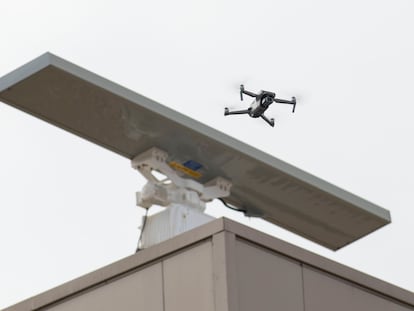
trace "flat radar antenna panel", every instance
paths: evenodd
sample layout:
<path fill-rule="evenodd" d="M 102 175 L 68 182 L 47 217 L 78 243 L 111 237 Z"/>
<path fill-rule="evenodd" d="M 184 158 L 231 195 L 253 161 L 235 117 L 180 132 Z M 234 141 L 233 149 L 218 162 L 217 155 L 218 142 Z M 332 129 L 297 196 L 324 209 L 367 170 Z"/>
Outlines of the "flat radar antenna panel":
<path fill-rule="evenodd" d="M 285 228 L 332 250 L 336 250 L 391 222 L 389 211 L 337 187 L 280 160 L 156 102 L 49 53 L 48 52 L 0 79 L 0 100 L 8 104 L 103 147 L 131 160 L 155 146 L 169 154 L 165 162 L 188 178 L 204 184 L 218 176 L 230 181 L 232 185 L 230 195 L 224 198 L 226 202 L 244 211 L 249 216 L 257 216 Z"/>

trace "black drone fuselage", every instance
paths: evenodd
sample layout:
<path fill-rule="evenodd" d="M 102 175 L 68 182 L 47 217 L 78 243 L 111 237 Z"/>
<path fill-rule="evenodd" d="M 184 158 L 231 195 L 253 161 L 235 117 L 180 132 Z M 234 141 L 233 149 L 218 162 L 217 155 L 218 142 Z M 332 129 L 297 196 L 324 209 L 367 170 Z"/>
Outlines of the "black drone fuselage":
<path fill-rule="evenodd" d="M 250 117 L 256 118 L 261 117 L 273 102 L 275 97 L 275 93 L 273 93 L 265 91 L 261 91 L 255 98 L 255 99 L 252 103 L 249 109 L 249 113 Z"/>

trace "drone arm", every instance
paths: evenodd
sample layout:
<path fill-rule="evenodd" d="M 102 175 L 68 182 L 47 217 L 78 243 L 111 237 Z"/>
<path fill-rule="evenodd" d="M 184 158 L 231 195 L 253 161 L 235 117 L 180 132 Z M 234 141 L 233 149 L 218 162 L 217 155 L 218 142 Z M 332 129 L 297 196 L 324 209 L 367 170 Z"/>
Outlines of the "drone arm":
<path fill-rule="evenodd" d="M 250 113 L 250 109 L 242 110 L 234 111 L 230 111 L 227 109 L 225 109 L 225 116 L 228 115 L 243 114 L 248 114 Z"/>
<path fill-rule="evenodd" d="M 247 95 L 251 97 L 257 97 L 258 95 L 254 93 L 249 91 L 244 90 L 242 91 L 241 92 L 241 93 Z"/>
<path fill-rule="evenodd" d="M 274 100 L 274 102 L 284 104 L 289 104 L 293 105 L 292 113 L 293 112 L 295 112 L 296 102 L 296 98 L 294 97 L 292 97 L 292 100 L 277 99 L 276 97 Z"/>
<path fill-rule="evenodd" d="M 277 103 L 288 104 L 292 104 L 294 103 L 290 100 L 279 99 L 275 98 L 274 101 Z"/>
<path fill-rule="evenodd" d="M 274 120 L 273 118 L 269 120 L 266 116 L 262 114 L 260 117 L 267 122 L 270 126 L 274 127 Z"/>
<path fill-rule="evenodd" d="M 244 84 L 240 85 L 240 97 L 242 102 L 243 100 L 243 94 L 247 95 L 251 97 L 255 97 L 259 96 L 249 91 L 247 91 L 244 89 L 244 85 L 242 85 Z"/>

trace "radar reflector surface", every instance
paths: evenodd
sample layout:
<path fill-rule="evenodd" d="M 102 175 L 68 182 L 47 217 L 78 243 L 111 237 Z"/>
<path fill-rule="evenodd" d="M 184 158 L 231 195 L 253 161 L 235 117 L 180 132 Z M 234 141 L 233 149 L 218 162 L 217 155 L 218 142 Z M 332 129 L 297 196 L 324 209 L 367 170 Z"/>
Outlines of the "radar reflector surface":
<path fill-rule="evenodd" d="M 204 183 L 217 176 L 222 176 L 232 182 L 231 196 L 225 198 L 226 202 L 246 211 L 247 215 L 260 217 L 333 250 L 338 249 L 391 222 L 390 213 L 384 209 L 235 139 L 188 117 L 49 53 L 47 53 L 0 79 L 0 100 L 8 104 L 114 152 L 129 159 L 153 147 L 168 151 L 170 165 L 188 177 Z"/>

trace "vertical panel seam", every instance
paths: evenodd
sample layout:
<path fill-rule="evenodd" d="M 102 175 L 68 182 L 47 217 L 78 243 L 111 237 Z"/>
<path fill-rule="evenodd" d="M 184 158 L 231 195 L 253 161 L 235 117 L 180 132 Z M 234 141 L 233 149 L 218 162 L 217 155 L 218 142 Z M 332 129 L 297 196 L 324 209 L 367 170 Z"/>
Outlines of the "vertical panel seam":
<path fill-rule="evenodd" d="M 230 311 L 229 300 L 229 288 L 228 271 L 226 248 L 227 248 L 226 241 L 226 232 L 220 232 L 220 233 L 213 235 L 212 243 L 213 243 L 212 253 L 213 257 L 213 272 L 215 311 Z"/>
<path fill-rule="evenodd" d="M 212 271 L 212 275 L 213 299 L 214 311 L 218 311 L 217 300 L 216 277 L 216 273 L 217 273 L 216 269 L 217 269 L 215 261 L 215 255 L 216 257 L 215 251 L 215 247 L 214 234 L 211 240 L 211 257 Z"/>
<path fill-rule="evenodd" d="M 306 311 L 306 307 L 305 294 L 305 290 L 304 273 L 304 267 L 303 263 L 300 263 L 301 269 L 302 288 L 302 298 L 303 306 L 303 310 Z"/>
<path fill-rule="evenodd" d="M 166 311 L 165 298 L 165 285 L 164 268 L 164 260 L 162 260 L 161 263 L 161 272 L 162 290 L 162 299 L 163 311 Z"/>
<path fill-rule="evenodd" d="M 235 244 L 236 238 L 234 233 L 224 231 L 213 235 L 213 273 L 215 277 L 214 282 L 215 289 L 214 290 L 215 295 L 216 311 L 238 311 L 237 282 L 235 278 L 237 274 L 235 264 Z"/>
<path fill-rule="evenodd" d="M 218 250 L 219 246 L 218 243 L 220 236 L 221 238 L 222 233 L 213 235 L 212 240 L 212 257 L 213 279 L 213 284 L 214 310 L 217 311 L 224 311 L 219 309 L 218 299 L 220 299 L 218 291 L 218 274 L 222 271 L 219 271 L 220 267 L 217 262 L 218 256 L 219 251 L 223 251 L 222 249 Z"/>
<path fill-rule="evenodd" d="M 229 311 L 238 311 L 239 309 L 238 291 L 237 270 L 236 244 L 236 233 L 226 232 L 225 235 L 226 239 L 225 240 L 225 252 L 226 256 L 225 258 L 227 286 L 227 291 L 229 307 Z"/>

